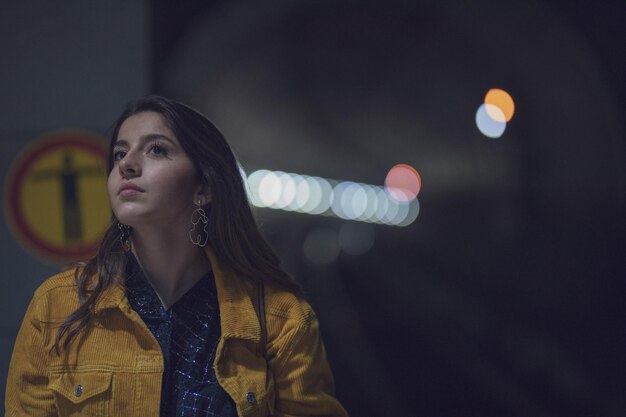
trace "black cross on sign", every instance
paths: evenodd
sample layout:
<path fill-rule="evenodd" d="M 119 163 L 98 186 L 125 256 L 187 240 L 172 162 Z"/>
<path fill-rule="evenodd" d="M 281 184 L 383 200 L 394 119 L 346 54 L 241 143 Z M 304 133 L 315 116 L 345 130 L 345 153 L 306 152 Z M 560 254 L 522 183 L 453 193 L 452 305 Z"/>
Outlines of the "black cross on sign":
<path fill-rule="evenodd" d="M 81 218 L 80 202 L 77 184 L 79 177 L 95 177 L 103 175 L 104 173 L 101 167 L 93 166 L 74 166 L 73 157 L 69 151 L 63 154 L 62 168 L 58 169 L 46 169 L 35 172 L 32 177 L 33 181 L 40 181 L 57 179 L 61 181 L 62 189 L 62 208 L 65 244 L 69 245 L 82 243 L 83 238 Z"/>

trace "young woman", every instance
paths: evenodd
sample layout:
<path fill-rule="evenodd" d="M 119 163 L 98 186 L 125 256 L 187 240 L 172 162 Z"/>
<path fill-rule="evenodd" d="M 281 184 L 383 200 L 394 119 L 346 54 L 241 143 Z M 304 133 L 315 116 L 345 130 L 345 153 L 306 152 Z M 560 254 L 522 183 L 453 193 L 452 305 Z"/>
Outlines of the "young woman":
<path fill-rule="evenodd" d="M 347 416 L 333 394 L 333 381 L 314 312 L 304 299 L 300 287 L 281 268 L 275 254 L 262 237 L 253 219 L 236 159 L 221 133 L 205 117 L 183 104 L 158 96 L 148 96 L 129 104 L 115 125 L 110 146 L 108 190 L 114 217 L 96 256 L 73 270 L 63 272 L 45 281 L 34 295 L 17 338 L 9 370 L 6 399 L 6 416 L 163 416 Z"/>

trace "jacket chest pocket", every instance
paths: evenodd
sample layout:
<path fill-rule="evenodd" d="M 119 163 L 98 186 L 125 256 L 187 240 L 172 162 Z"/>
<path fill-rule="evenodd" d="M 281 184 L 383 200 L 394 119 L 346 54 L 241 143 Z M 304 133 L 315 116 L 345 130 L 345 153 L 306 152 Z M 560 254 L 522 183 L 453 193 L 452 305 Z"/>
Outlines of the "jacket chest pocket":
<path fill-rule="evenodd" d="M 108 406 L 111 401 L 111 392 L 112 372 L 77 372 L 50 376 L 49 388 L 54 394 L 57 410 L 59 417 L 72 417 L 76 416 L 103 417 L 108 415 Z"/>

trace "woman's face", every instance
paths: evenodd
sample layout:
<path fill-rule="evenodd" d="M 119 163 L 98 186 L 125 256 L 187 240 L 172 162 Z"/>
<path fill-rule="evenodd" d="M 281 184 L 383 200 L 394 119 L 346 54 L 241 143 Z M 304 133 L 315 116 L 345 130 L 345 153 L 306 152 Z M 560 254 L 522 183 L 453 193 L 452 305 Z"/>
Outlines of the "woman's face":
<path fill-rule="evenodd" d="M 112 209 L 119 221 L 134 228 L 157 225 L 166 228 L 182 223 L 187 224 L 199 198 L 202 204 L 208 203 L 200 192 L 201 187 L 197 184 L 195 168 L 191 160 L 181 147 L 179 141 L 168 127 L 160 114 L 152 111 L 146 111 L 131 116 L 124 121 L 119 130 L 113 149 L 114 166 L 108 177 L 108 191 Z"/>

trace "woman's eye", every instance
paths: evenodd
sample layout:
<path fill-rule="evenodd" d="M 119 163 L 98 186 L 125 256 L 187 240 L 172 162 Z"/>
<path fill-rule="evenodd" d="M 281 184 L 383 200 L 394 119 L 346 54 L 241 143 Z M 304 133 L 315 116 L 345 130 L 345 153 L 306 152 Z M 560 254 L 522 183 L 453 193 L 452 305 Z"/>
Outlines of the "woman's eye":
<path fill-rule="evenodd" d="M 126 152 L 124 151 L 114 151 L 113 154 L 113 159 L 114 161 L 118 161 L 122 159 L 126 154 Z"/>
<path fill-rule="evenodd" d="M 167 156 L 167 151 L 165 147 L 159 144 L 155 144 L 153 145 L 152 145 L 149 151 L 153 154 L 159 156 Z"/>

